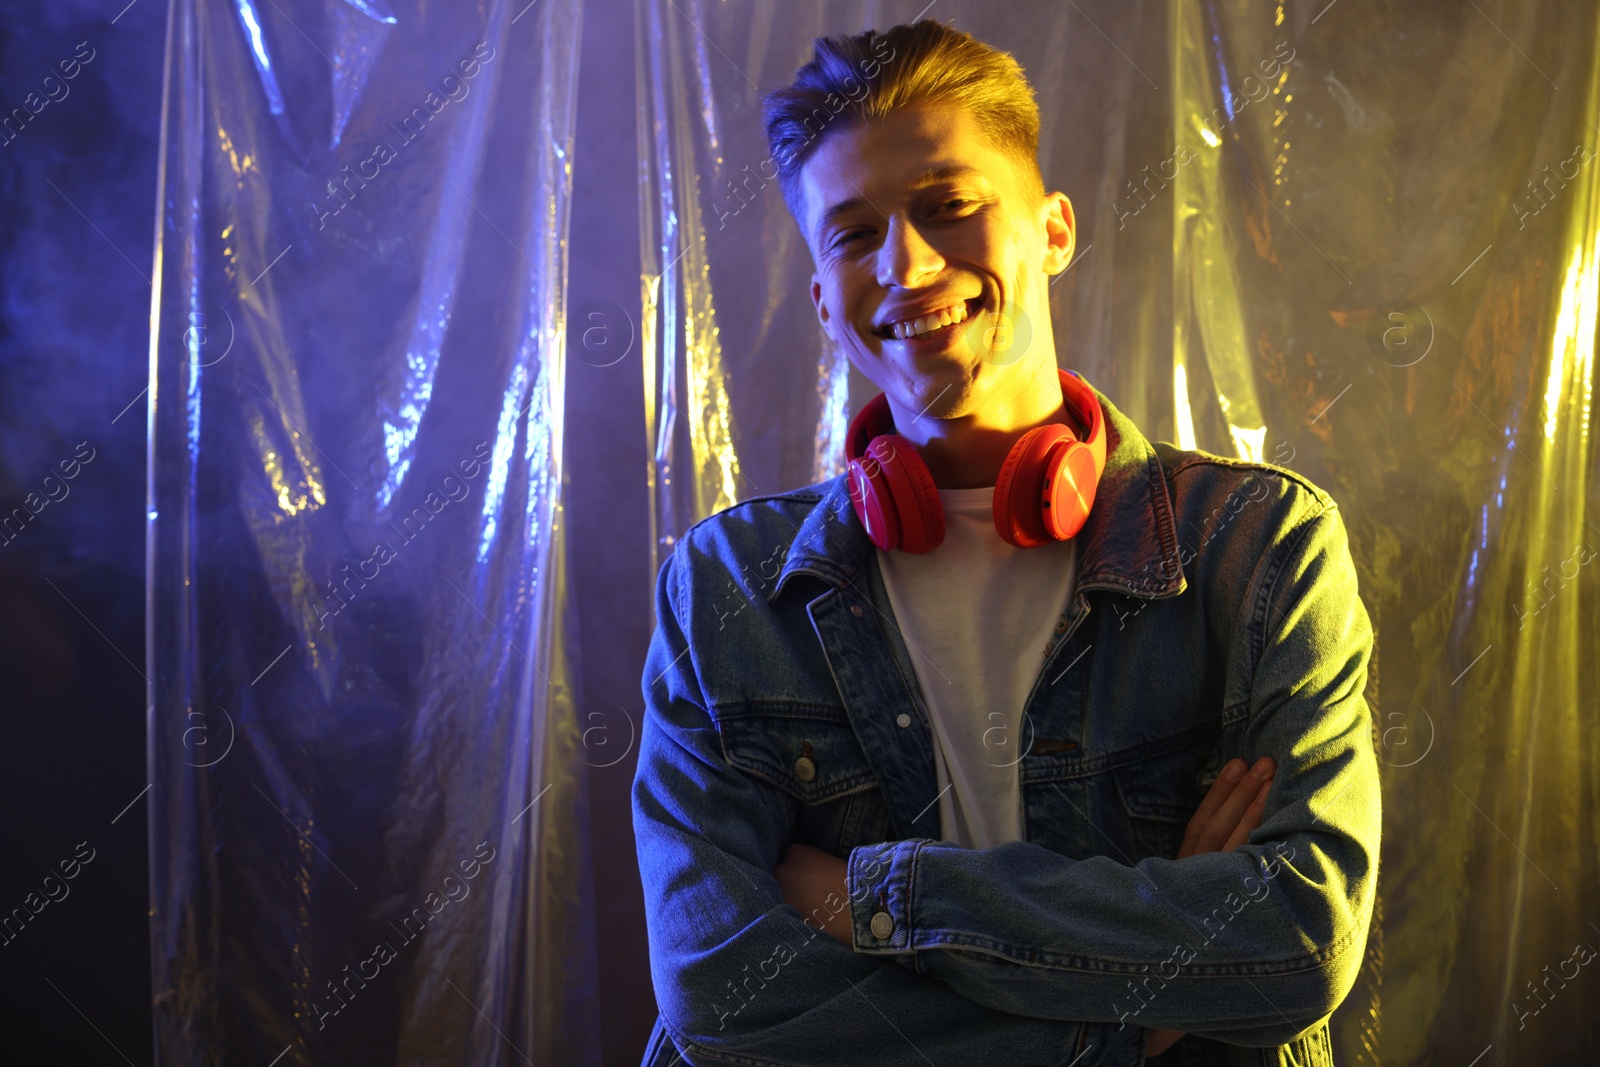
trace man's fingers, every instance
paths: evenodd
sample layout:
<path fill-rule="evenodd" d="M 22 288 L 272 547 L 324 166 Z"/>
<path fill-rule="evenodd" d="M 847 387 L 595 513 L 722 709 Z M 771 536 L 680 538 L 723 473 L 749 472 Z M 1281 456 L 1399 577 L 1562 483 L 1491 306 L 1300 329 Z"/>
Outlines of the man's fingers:
<path fill-rule="evenodd" d="M 1263 817 L 1266 800 L 1272 784 L 1269 779 L 1261 788 L 1255 799 L 1246 810 L 1244 815 L 1223 847 L 1222 851 L 1231 851 L 1246 843 L 1251 833 L 1260 826 Z"/>
<path fill-rule="evenodd" d="M 1201 850 L 1197 848 L 1202 833 L 1243 776 L 1248 767 L 1244 760 L 1235 758 L 1225 765 L 1187 826 L 1177 858 L 1184 858 Z"/>
<path fill-rule="evenodd" d="M 1221 775 L 1192 820 L 1178 857 L 1226 849 L 1227 845 L 1263 786 L 1276 770 L 1275 760 L 1264 756 L 1258 760 L 1247 775 L 1231 781 L 1226 774 Z M 1233 760 L 1224 771 L 1237 770 Z"/>
<path fill-rule="evenodd" d="M 1269 757 L 1261 757 L 1252 768 L 1250 774 L 1243 778 L 1212 819 L 1208 829 L 1202 832 L 1202 841 L 1210 841 L 1212 850 L 1223 850 L 1225 842 L 1229 840 L 1262 787 L 1271 777 L 1275 769 L 1275 762 Z"/>

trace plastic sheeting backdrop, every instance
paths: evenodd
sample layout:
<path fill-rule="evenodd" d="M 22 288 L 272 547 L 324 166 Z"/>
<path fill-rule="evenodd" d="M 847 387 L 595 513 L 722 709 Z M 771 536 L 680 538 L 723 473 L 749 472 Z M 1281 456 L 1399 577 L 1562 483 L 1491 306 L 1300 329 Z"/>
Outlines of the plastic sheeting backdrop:
<path fill-rule="evenodd" d="M 580 6 L 570 2 L 391 11 L 377 0 L 292 5 L 171 0 L 152 327 L 149 653 L 153 937 L 158 1044 L 163 1062 L 215 1063 L 287 1049 L 284 1062 L 581 1062 L 598 1046 L 579 744 L 562 636 L 566 604 L 560 502 L 566 217 Z M 936 14 L 1019 56 L 1045 105 L 1041 157 L 1048 183 L 1076 197 L 1080 257 L 1052 289 L 1062 355 L 1154 437 L 1294 466 L 1340 500 L 1381 644 L 1387 826 L 1381 898 L 1362 979 L 1336 1020 L 1341 1063 L 1528 1062 L 1575 1052 L 1585 1039 L 1579 945 L 1598 946 L 1596 782 L 1595 663 L 1593 349 L 1600 296 L 1596 14 L 1543 3 L 1448 13 L 1357 4 L 989 7 L 944 0 Z M 825 348 L 806 294 L 810 260 L 763 164 L 757 90 L 788 81 L 815 36 L 911 20 L 920 4 L 731 4 L 638 0 L 644 368 L 657 553 L 694 521 L 739 499 L 836 473 L 852 386 L 843 357 Z"/>
<path fill-rule="evenodd" d="M 1341 504 L 1379 641 L 1383 699 L 1374 709 L 1387 803 L 1380 899 L 1362 977 L 1334 1020 L 1339 1063 L 1548 1063 L 1600 1041 L 1592 1005 L 1600 977 L 1580 971 L 1600 946 L 1596 601 L 1596 450 L 1591 425 L 1600 265 L 1597 255 L 1600 62 L 1595 8 L 1543 3 L 1476 5 L 1177 3 L 996 5 L 943 0 L 929 13 L 1016 55 L 1033 80 L 1042 108 L 1041 164 L 1048 184 L 1075 198 L 1079 256 L 1052 288 L 1060 361 L 1100 387 L 1153 438 L 1286 465 L 1311 477 Z M 657 557 L 690 522 L 741 499 L 838 473 L 851 389 L 845 360 L 825 345 L 807 294 L 812 263 L 778 193 L 759 118 L 759 90 L 786 83 L 810 54 L 810 38 L 913 20 L 923 3 L 714 4 L 691 0 L 640 0 L 647 400 L 654 448 Z"/>
<path fill-rule="evenodd" d="M 151 347 L 149 613 L 152 930 L 157 1044 L 163 1063 L 409 1063 L 578 1062 L 598 1031 L 582 800 L 585 778 L 555 607 L 565 605 L 560 485 L 564 382 L 564 262 L 580 5 L 575 3 L 388 6 L 381 0 L 278 3 L 173 1 L 169 17 Z"/>

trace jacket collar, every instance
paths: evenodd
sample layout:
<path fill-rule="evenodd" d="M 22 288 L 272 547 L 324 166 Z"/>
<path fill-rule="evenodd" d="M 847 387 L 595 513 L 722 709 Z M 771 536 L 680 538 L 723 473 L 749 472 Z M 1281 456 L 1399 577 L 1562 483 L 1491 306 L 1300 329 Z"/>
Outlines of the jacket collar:
<path fill-rule="evenodd" d="M 1172 507 L 1160 461 L 1147 438 L 1096 389 L 1108 433 L 1106 463 L 1088 519 L 1078 534 L 1078 589 L 1100 588 L 1148 597 L 1175 596 L 1186 588 L 1180 558 Z M 767 602 L 774 603 L 794 574 L 810 574 L 837 587 L 855 582 L 874 547 L 850 502 L 847 471 L 824 483 L 823 496 L 799 527 Z"/>

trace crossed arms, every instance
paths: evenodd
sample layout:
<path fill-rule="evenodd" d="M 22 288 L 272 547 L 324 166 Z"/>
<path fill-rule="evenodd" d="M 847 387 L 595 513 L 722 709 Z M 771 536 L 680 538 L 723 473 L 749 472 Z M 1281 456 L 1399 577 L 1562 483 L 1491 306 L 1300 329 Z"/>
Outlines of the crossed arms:
<path fill-rule="evenodd" d="M 1103 855 L 1077 861 L 1024 841 L 973 851 L 920 839 L 857 847 L 845 862 L 851 944 L 804 919 L 780 881 L 796 801 L 725 763 L 679 614 L 687 566 L 684 540 L 657 576 L 657 629 L 645 665 L 647 710 L 634 789 L 634 820 L 645 896 L 652 976 L 665 1026 L 688 1062 L 790 1065 L 964 1062 L 1137 1064 L 1150 1031 L 1188 1032 L 1239 1045 L 1277 1046 L 1318 1025 L 1349 990 L 1362 957 L 1376 871 L 1379 807 L 1369 714 L 1361 694 L 1370 639 L 1341 525 L 1330 508 L 1296 527 L 1269 590 L 1266 633 L 1252 686 L 1247 750 L 1274 754 L 1278 770 L 1257 827 L 1236 847 L 1126 865 Z M 866 930 L 882 899 L 903 922 L 880 946 Z M 1225 919 L 1226 937 L 1209 933 Z"/>

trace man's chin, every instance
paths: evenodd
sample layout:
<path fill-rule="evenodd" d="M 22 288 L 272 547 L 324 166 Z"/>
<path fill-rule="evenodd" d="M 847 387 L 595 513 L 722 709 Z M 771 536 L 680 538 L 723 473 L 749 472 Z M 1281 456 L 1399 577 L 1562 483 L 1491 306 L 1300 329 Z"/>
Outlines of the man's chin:
<path fill-rule="evenodd" d="M 974 367 L 970 360 L 947 359 L 927 361 L 917 366 L 905 368 L 900 376 L 899 388 L 889 394 L 899 407 L 909 410 L 919 416 L 940 419 L 955 417 L 965 412 L 972 391 Z"/>

